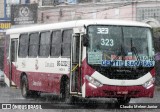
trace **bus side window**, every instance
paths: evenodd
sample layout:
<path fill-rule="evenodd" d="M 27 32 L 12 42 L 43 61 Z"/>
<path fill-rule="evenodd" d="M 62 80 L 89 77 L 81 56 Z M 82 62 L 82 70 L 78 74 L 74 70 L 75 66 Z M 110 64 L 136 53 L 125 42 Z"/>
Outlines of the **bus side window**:
<path fill-rule="evenodd" d="M 37 57 L 38 56 L 39 44 L 39 33 L 38 32 L 36 33 L 32 33 L 28 36 L 30 37 L 29 44 L 29 57 Z"/>
<path fill-rule="evenodd" d="M 39 56 L 46 57 L 48 57 L 50 53 L 50 31 L 45 31 L 47 32 L 41 32 L 40 39 L 40 49 Z"/>
<path fill-rule="evenodd" d="M 62 41 L 61 30 L 57 30 L 59 31 L 54 31 L 53 30 L 52 35 L 51 39 L 52 37 L 51 46 L 51 56 L 60 56 L 61 54 L 61 43 Z"/>
<path fill-rule="evenodd" d="M 62 50 L 62 56 L 68 56 L 66 57 L 70 56 L 71 44 L 71 39 L 73 31 L 74 30 L 68 29 L 70 30 L 65 30 L 64 29 L 63 34 L 62 38 L 63 36 Z"/>
<path fill-rule="evenodd" d="M 28 40 L 29 42 L 28 34 L 21 34 L 19 40 L 19 54 L 18 52 L 19 56 L 19 57 L 24 58 L 28 55 Z"/>

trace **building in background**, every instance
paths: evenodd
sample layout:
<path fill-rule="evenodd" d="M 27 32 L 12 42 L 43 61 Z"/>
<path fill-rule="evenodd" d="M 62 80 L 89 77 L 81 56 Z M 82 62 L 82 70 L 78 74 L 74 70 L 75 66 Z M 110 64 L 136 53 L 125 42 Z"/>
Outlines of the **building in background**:
<path fill-rule="evenodd" d="M 5 12 L 5 14 L 1 13 L 0 14 L 2 15 L 6 15 L 7 18 L 11 18 L 11 5 L 16 4 L 20 5 L 21 4 L 33 4 L 37 3 L 38 5 L 38 12 L 37 10 L 38 16 L 38 23 L 46 23 L 64 21 L 72 20 L 85 19 L 118 19 L 135 20 L 145 22 L 155 27 L 159 26 L 160 20 L 160 0 L 5 0 L 1 0 L 0 4 L 6 3 L 6 11 L 0 11 L 1 12 Z"/>
<path fill-rule="evenodd" d="M 0 11 L 0 17 L 1 19 L 5 17 L 5 15 L 4 10 L 5 12 L 4 7 L 4 1 L 2 0 L 0 0 L 0 8 L 1 6 Z"/>
<path fill-rule="evenodd" d="M 40 0 L 38 1 L 34 1 L 39 4 L 39 8 L 38 19 L 39 23 L 44 23 L 55 22 L 72 20 L 83 19 L 118 19 L 135 20 L 145 22 L 149 24 L 154 27 L 159 27 L 160 25 L 160 0 L 58 0 L 60 1 L 54 0 Z"/>
<path fill-rule="evenodd" d="M 37 15 L 38 5 L 36 4 L 14 4 L 16 5 L 11 5 L 11 21 L 12 25 L 20 25 L 33 24 L 37 23 Z"/>

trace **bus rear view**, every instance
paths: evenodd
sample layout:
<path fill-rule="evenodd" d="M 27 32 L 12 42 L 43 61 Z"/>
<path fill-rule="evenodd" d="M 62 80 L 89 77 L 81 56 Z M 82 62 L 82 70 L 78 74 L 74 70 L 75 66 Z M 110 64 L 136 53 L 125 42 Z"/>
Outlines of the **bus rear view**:
<path fill-rule="evenodd" d="M 146 97 L 153 97 L 154 91 L 155 71 L 154 67 L 155 63 L 154 58 L 154 53 L 152 41 L 152 35 L 150 27 L 135 26 L 113 25 L 91 25 L 87 27 L 87 34 L 86 38 L 88 38 L 86 42 L 86 54 L 87 52 L 86 59 L 87 67 L 85 72 L 86 86 L 86 97 L 110 97 L 117 98 L 118 102 L 123 103 L 128 103 L 131 98 Z"/>

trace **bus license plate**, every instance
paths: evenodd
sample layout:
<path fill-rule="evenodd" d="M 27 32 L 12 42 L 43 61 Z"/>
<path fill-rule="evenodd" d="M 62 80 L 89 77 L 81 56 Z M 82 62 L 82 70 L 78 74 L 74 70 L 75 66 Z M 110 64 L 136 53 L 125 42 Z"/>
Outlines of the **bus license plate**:
<path fill-rule="evenodd" d="M 117 94 L 128 94 L 128 91 L 118 91 Z"/>

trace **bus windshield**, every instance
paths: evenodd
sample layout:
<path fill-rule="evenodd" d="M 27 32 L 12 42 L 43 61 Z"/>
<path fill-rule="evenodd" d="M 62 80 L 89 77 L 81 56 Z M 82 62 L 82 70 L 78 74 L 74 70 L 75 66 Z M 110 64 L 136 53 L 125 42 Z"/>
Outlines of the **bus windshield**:
<path fill-rule="evenodd" d="M 149 67 L 153 67 L 155 63 L 153 58 L 154 54 L 154 52 L 152 42 L 152 34 L 150 28 L 145 27 L 131 26 L 121 26 L 95 25 L 91 25 L 93 26 L 88 26 L 87 33 L 88 31 L 89 45 L 87 49 L 87 56 L 88 64 L 93 65 L 97 65 L 101 64 L 103 66 L 136 66 Z"/>

